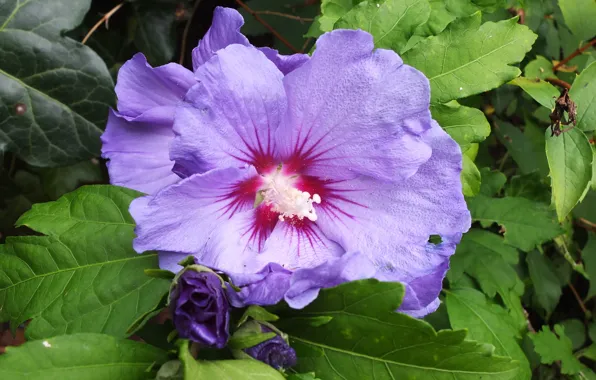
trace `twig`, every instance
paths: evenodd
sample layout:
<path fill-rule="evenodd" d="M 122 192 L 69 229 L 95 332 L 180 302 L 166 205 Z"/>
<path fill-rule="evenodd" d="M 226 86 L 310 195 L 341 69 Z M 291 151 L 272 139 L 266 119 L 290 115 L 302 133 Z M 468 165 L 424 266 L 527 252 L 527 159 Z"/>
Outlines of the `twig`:
<path fill-rule="evenodd" d="M 301 53 L 305 53 L 306 49 L 312 40 L 314 38 L 310 37 L 308 38 L 307 38 L 300 51 Z"/>
<path fill-rule="evenodd" d="M 576 221 L 577 224 L 586 229 L 596 232 L 596 223 L 594 223 L 584 218 L 577 218 Z"/>
<path fill-rule="evenodd" d="M 571 87 L 572 86 L 568 83 L 560 79 L 556 78 L 546 78 L 545 81 L 563 88 L 570 89 Z"/>
<path fill-rule="evenodd" d="M 105 22 L 107 28 L 107 24 L 111 16 L 117 12 L 124 4 L 124 2 L 119 4 L 112 9 L 101 18 L 90 30 L 87 34 L 82 41 L 82 44 L 85 44 L 87 41 L 96 30 Z"/>
<path fill-rule="evenodd" d="M 561 61 L 556 64 L 553 68 L 553 72 L 556 72 L 560 67 L 564 65 L 577 56 L 581 54 L 586 50 L 592 46 L 596 45 L 596 37 L 589 41 L 589 42 L 577 49 L 568 56 Z"/>
<path fill-rule="evenodd" d="M 186 50 L 187 40 L 190 29 L 191 23 L 198 8 L 202 0 L 196 0 L 191 12 L 189 19 L 188 19 L 183 32 L 181 46 L 181 50 L 180 54 L 179 63 L 180 65 L 184 65 L 185 54 Z"/>
<path fill-rule="evenodd" d="M 265 21 L 253 10 L 249 7 L 241 0 L 235 0 L 237 4 L 248 12 L 260 23 L 285 45 L 296 54 L 300 51 L 297 49 L 282 36 L 272 27 Z"/>
<path fill-rule="evenodd" d="M 591 317 L 591 313 L 586 307 L 578 293 L 574 286 L 573 286 L 571 282 L 568 282 L 568 285 L 577 301 L 579 305 L 586 317 L 587 318 Z"/>
<path fill-rule="evenodd" d="M 263 11 L 254 11 L 254 14 L 274 15 L 276 16 L 283 17 L 296 20 L 302 22 L 310 22 L 315 20 L 312 18 L 304 18 L 297 16 L 289 14 L 278 12 L 265 10 Z"/>

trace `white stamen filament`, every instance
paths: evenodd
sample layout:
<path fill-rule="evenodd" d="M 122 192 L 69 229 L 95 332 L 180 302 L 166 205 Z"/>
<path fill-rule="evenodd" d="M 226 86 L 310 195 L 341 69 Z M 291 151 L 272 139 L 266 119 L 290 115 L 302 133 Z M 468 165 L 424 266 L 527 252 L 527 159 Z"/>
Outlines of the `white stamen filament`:
<path fill-rule="evenodd" d="M 301 220 L 305 217 L 312 221 L 317 221 L 317 215 L 312 203 L 321 204 L 321 197 L 317 194 L 312 195 L 308 192 L 299 190 L 294 187 L 295 178 L 283 175 L 279 170 L 264 177 L 265 187 L 262 189 L 263 201 L 267 204 L 272 206 L 272 210 L 279 213 L 279 220 L 283 221 L 287 218 L 296 217 Z"/>

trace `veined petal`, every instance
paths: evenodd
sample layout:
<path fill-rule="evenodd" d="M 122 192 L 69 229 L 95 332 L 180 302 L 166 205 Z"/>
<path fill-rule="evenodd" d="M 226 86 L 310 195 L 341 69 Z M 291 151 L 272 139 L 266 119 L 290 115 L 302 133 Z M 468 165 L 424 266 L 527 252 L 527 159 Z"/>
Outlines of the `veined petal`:
<path fill-rule="evenodd" d="M 107 166 L 112 184 L 131 188 L 146 193 L 151 194 L 163 188 L 180 180 L 178 176 L 172 172 L 173 163 L 169 158 L 169 145 L 174 136 L 171 125 L 153 122 L 137 121 L 129 121 L 117 115 L 114 111 L 110 111 L 105 133 L 101 136 L 102 144 L 102 157 L 109 159 Z"/>
<path fill-rule="evenodd" d="M 414 174 L 420 165 L 427 161 L 431 153 L 430 147 L 420 136 L 430 125 L 431 118 L 429 109 L 430 91 L 428 80 L 417 70 L 404 64 L 398 55 L 390 50 L 374 49 L 372 36 L 366 32 L 349 30 L 336 30 L 320 37 L 312 58 L 284 78 L 284 84 L 288 98 L 288 112 L 277 134 L 278 148 L 286 162 L 294 163 L 303 173 L 323 178 L 349 178 L 361 174 L 388 181 L 400 181 Z"/>
<path fill-rule="evenodd" d="M 233 273 L 229 274 L 234 286 L 241 287 L 241 291 L 238 292 L 230 287 L 227 288 L 228 297 L 231 304 L 235 307 L 244 307 L 250 305 L 273 305 L 282 300 L 287 290 L 290 286 L 290 280 L 292 272 L 275 263 L 270 263 L 261 270 L 256 273 Z"/>
<path fill-rule="evenodd" d="M 162 190 L 154 195 L 135 199 L 130 205 L 130 212 L 137 223 L 135 231 L 137 236 L 133 243 L 134 249 L 139 253 L 149 250 L 170 251 L 188 254 L 194 254 L 202 251 L 209 241 L 214 230 L 232 222 L 232 218 L 236 213 L 252 209 L 255 189 L 252 183 L 258 175 L 253 167 L 245 169 L 230 168 L 213 170 L 204 174 L 194 175 Z M 228 241 L 241 238 L 237 235 L 225 236 Z"/>
<path fill-rule="evenodd" d="M 375 275 L 376 270 L 372 263 L 366 256 L 356 252 L 349 252 L 338 258 L 334 258 L 316 267 L 306 267 L 302 269 L 298 269 L 292 276 L 289 288 L 285 295 L 285 299 L 289 306 L 296 309 L 301 309 L 317 298 L 320 289 L 336 286 L 342 283 L 363 279 L 370 278 Z"/>
<path fill-rule="evenodd" d="M 120 114 L 129 119 L 138 117 L 142 114 L 155 108 L 173 106 L 182 101 L 186 93 L 196 82 L 192 73 L 184 67 L 174 63 L 154 68 L 150 66 L 142 53 L 138 53 L 121 67 L 118 74 L 118 78 L 115 90 L 118 98 L 118 110 Z M 170 119 L 173 120 L 173 109 L 169 108 Z"/>
<path fill-rule="evenodd" d="M 323 196 L 317 223 L 328 237 L 337 242 L 348 251 L 359 251 L 368 256 L 377 268 L 377 278 L 389 281 L 401 281 L 413 288 L 416 294 L 424 294 L 418 288 L 416 280 L 439 271 L 445 264 L 446 257 L 453 254 L 462 234 L 470 228 L 470 216 L 461 191 L 460 175 L 462 162 L 459 146 L 434 121 L 432 128 L 422 136 L 433 149 L 431 158 L 412 176 L 403 182 L 391 184 L 378 182 L 363 176 L 352 180 L 331 185 L 328 197 Z M 441 235 L 442 243 L 435 245 L 427 241 L 431 235 Z M 440 284 L 445 271 L 438 275 L 431 276 L 428 280 Z M 434 299 L 419 299 L 420 307 L 425 307 Z M 424 287 L 430 286 L 425 282 Z"/>
<path fill-rule="evenodd" d="M 232 45 L 220 50 L 206 63 L 197 70 L 196 76 L 199 81 L 189 92 L 186 98 L 187 104 L 178 108 L 174 125 L 175 138 L 171 151 L 171 157 L 183 171 L 193 173 L 202 173 L 217 167 L 252 165 L 259 169 L 274 166 L 279 163 L 275 153 L 274 134 L 286 109 L 286 99 L 282 83 L 283 75 L 264 55 L 255 48 L 238 45 Z"/>
<path fill-rule="evenodd" d="M 309 55 L 305 54 L 298 53 L 290 55 L 285 55 L 279 54 L 277 50 L 266 47 L 262 47 L 258 49 L 264 53 L 267 58 L 273 62 L 284 75 L 286 75 L 293 71 L 302 65 L 310 59 Z"/>
<path fill-rule="evenodd" d="M 234 9 L 217 6 L 214 11 L 213 18 L 211 26 L 192 53 L 193 61 L 193 70 L 195 71 L 202 65 L 208 61 L 217 51 L 226 47 L 232 44 L 239 44 L 249 46 L 250 44 L 248 40 L 240 31 L 240 29 L 244 23 L 243 17 Z"/>

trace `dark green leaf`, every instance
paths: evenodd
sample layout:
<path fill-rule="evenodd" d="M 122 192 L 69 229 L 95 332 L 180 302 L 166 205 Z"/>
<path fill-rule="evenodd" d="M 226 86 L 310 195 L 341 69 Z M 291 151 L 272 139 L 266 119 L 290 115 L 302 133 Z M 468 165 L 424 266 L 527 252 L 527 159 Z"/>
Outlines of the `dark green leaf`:
<path fill-rule="evenodd" d="M 586 341 L 586 329 L 584 324 L 581 320 L 577 319 L 568 319 L 559 323 L 564 327 L 566 337 L 567 336 L 571 341 L 572 343 L 572 349 L 576 350 L 582 347 Z"/>
<path fill-rule="evenodd" d="M 562 292 L 559 280 L 549 260 L 536 250 L 529 252 L 526 258 L 530 276 L 534 290 L 534 297 L 539 306 L 546 311 L 547 317 L 552 313 L 559 302 Z"/>
<path fill-rule="evenodd" d="M 363 2 L 353 8 L 336 22 L 334 28 L 339 29 L 361 29 L 367 31 L 373 35 L 376 47 L 390 49 L 397 52 L 401 52 L 417 27 L 424 23 L 428 20 L 430 12 L 430 5 L 428 0 L 386 0 L 381 3 L 370 1 Z"/>
<path fill-rule="evenodd" d="M 517 340 L 519 333 L 510 317 L 504 309 L 497 305 L 488 303 L 485 296 L 481 293 L 473 289 L 455 289 L 447 292 L 446 301 L 450 322 L 454 329 L 467 329 L 469 339 L 489 343 L 495 346 L 495 354 L 510 357 L 520 362 L 520 370 L 514 379 L 525 380 L 532 378 L 529 363 Z"/>
<path fill-rule="evenodd" d="M 572 342 L 565 334 L 564 328 L 560 325 L 554 325 L 555 334 L 546 326 L 539 332 L 531 336 L 536 352 L 540 355 L 542 363 L 547 364 L 551 364 L 556 361 L 561 361 L 563 374 L 574 374 L 582 371 L 582 366 L 578 359 L 573 355 L 572 348 Z"/>
<path fill-rule="evenodd" d="M 33 318 L 26 331 L 29 338 L 39 339 L 61 334 L 71 334 L 79 332 L 100 332 L 122 337 L 126 336 L 129 326 L 139 318 L 156 307 L 169 287 L 169 281 L 145 276 L 144 269 L 157 268 L 157 255 L 153 253 L 138 255 L 132 248 L 134 223 L 128 212 L 129 203 L 141 193 L 135 191 L 111 186 L 94 186 L 81 188 L 53 202 L 35 205 L 32 210 L 21 217 L 18 222 L 48 236 L 8 237 L 6 244 L 0 246 L 0 304 L 4 305 L 0 312 L 0 321 L 10 320 L 14 326 Z"/>
<path fill-rule="evenodd" d="M 480 193 L 487 196 L 493 196 L 497 194 L 503 187 L 507 181 L 507 177 L 502 173 L 496 170 L 490 170 L 490 168 L 484 168 L 480 170 L 481 176 L 481 184 Z"/>
<path fill-rule="evenodd" d="M 593 154 L 592 149 L 588 140 L 584 133 L 578 128 L 573 128 L 558 136 L 552 136 L 549 130 L 546 131 L 546 152 L 550 171 L 551 183 L 553 191 L 553 201 L 560 221 L 564 220 L 579 201 L 583 198 L 592 178 L 592 172 Z"/>
<path fill-rule="evenodd" d="M 67 193 L 74 190 L 81 185 L 95 183 L 103 182 L 104 180 L 99 163 L 94 160 L 96 162 L 88 161 L 81 162 L 74 165 L 42 170 L 40 174 L 43 188 L 48 197 L 52 200 L 54 200 Z"/>
<path fill-rule="evenodd" d="M 31 0 L 27 1 L 5 0 L 0 7 L 0 49 L 3 53 L 0 58 L 0 101 L 4 104 L 0 109 L 0 150 L 14 151 L 29 164 L 42 167 L 68 165 L 100 154 L 100 136 L 108 114 L 108 107 L 114 100 L 112 79 L 103 61 L 89 48 L 73 40 L 61 36 L 62 31 L 74 28 L 81 22 L 90 5 L 91 0 Z"/>
<path fill-rule="evenodd" d="M 516 163 L 524 174 L 532 173 L 538 170 L 542 176 L 546 176 L 549 170 L 545 150 L 544 133 L 527 118 L 525 127 L 523 132 L 518 128 L 506 122 L 500 121 L 496 123 L 495 133 L 499 140 L 504 144 Z"/>
<path fill-rule="evenodd" d="M 492 379 L 513 379 L 519 366 L 508 359 L 491 356 L 492 347 L 474 342 L 464 341 L 465 331 L 445 331 L 435 332 L 431 326 L 420 320 L 395 312 L 402 300 L 404 289 L 400 283 L 386 283 L 373 280 L 362 280 L 323 290 L 315 301 L 300 311 L 280 307 L 274 311 L 281 317 L 276 325 L 289 335 L 291 344 L 297 351 L 299 358 L 296 370 L 302 372 L 314 371 L 321 379 L 330 380 L 404 379 L 409 378 L 444 380 L 478 379 L 480 375 Z M 317 328 L 311 327 L 304 319 L 322 314 L 334 316 L 330 322 Z"/>
<path fill-rule="evenodd" d="M 591 131 L 596 130 L 596 62 L 593 62 L 576 78 L 569 93 L 570 97 L 577 105 L 577 127 L 582 130 L 587 131 Z"/>
<path fill-rule="evenodd" d="M 539 173 L 534 171 L 533 173 L 513 176 L 505 189 L 505 195 L 509 197 L 523 197 L 540 203 L 550 204 L 551 196 L 550 186 L 544 183 Z"/>
<path fill-rule="evenodd" d="M 282 374 L 269 366 L 259 361 L 251 359 L 233 360 L 195 360 L 191 355 L 188 347 L 189 341 L 182 341 L 180 345 L 179 357 L 183 364 L 184 368 L 184 380 L 203 380 L 207 379 L 230 380 L 248 379 L 271 380 L 286 380 Z"/>
<path fill-rule="evenodd" d="M 75 334 L 55 337 L 48 339 L 28 342 L 19 347 L 9 347 L 5 355 L 0 355 L 0 378 L 8 380 L 26 379 L 31 380 L 78 380 L 82 379 L 91 380 L 147 380 L 155 378 L 155 372 L 149 370 L 168 360 L 166 352 L 146 344 L 129 340 L 119 339 L 108 335 L 94 334 Z"/>
<path fill-rule="evenodd" d="M 450 24 L 441 34 L 422 41 L 404 55 L 404 61 L 420 70 L 428 77 L 431 84 L 431 103 L 443 103 L 492 89 L 520 75 L 520 70 L 509 65 L 519 62 L 530 49 L 537 36 L 526 27 L 518 24 L 516 18 L 496 23 L 488 22 L 481 25 L 481 15 L 478 13 L 472 16 L 459 19 Z"/>
<path fill-rule="evenodd" d="M 541 105 L 550 110 L 554 108 L 556 98 L 558 98 L 560 94 L 559 90 L 549 83 L 540 79 L 532 79 L 524 77 L 518 77 L 508 83 L 520 87 L 529 95 Z"/>
<path fill-rule="evenodd" d="M 517 197 L 491 198 L 481 195 L 466 200 L 471 213 L 473 220 L 479 221 L 484 227 L 489 227 L 493 222 L 503 226 L 505 242 L 527 252 L 543 242 L 550 240 L 564 232 L 558 223 L 554 214 L 546 205 L 523 198 Z"/>
<path fill-rule="evenodd" d="M 134 41 L 139 50 L 145 54 L 149 62 L 154 66 L 166 64 L 171 60 L 174 54 L 176 46 L 176 37 L 175 33 L 177 4 L 135 4 L 134 9 L 137 22 Z"/>

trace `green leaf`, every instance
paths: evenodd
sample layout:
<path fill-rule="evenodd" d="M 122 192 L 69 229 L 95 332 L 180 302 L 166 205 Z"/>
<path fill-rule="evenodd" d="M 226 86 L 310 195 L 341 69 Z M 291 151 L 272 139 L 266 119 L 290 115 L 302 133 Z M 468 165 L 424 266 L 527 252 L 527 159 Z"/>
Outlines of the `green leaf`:
<path fill-rule="evenodd" d="M 567 319 L 559 323 L 564 327 L 566 337 L 567 336 L 571 340 L 572 344 L 572 349 L 576 350 L 580 348 L 585 344 L 586 340 L 586 328 L 584 324 L 581 320 L 577 319 Z"/>
<path fill-rule="evenodd" d="M 300 18 L 311 18 L 316 16 L 318 12 L 318 2 L 307 3 L 303 0 L 251 0 L 249 4 L 252 10 L 259 11 L 278 12 Z M 259 17 L 267 23 L 281 35 L 297 50 L 301 50 L 306 41 L 304 34 L 309 30 L 310 23 L 303 20 L 296 19 L 292 19 L 269 13 L 271 14 L 259 14 Z M 270 34 L 270 31 L 266 28 L 249 13 L 242 9 L 238 9 L 246 21 L 241 31 L 247 35 L 254 36 L 266 34 Z M 288 47 L 276 38 L 274 38 L 274 48 L 278 50 L 283 54 L 289 54 L 294 53 Z"/>
<path fill-rule="evenodd" d="M 322 380 L 320 379 L 316 378 L 315 373 L 310 372 L 312 373 L 297 374 L 293 374 L 289 376 L 288 376 L 287 380 Z"/>
<path fill-rule="evenodd" d="M 473 160 L 465 154 L 463 156 L 463 168 L 461 174 L 461 178 L 463 190 L 463 193 L 465 196 L 472 197 L 479 193 L 481 184 L 481 175 Z"/>
<path fill-rule="evenodd" d="M 552 265 L 547 258 L 536 250 L 529 252 L 526 258 L 530 277 L 533 286 L 535 299 L 539 306 L 544 309 L 548 317 L 554 310 L 558 304 L 562 294 L 560 282 Z"/>
<path fill-rule="evenodd" d="M 46 169 L 40 172 L 43 189 L 50 199 L 54 200 L 84 184 L 98 183 L 104 181 L 99 162 L 93 162 L 89 160 L 69 166 Z"/>
<path fill-rule="evenodd" d="M 537 56 L 534 60 L 530 61 L 524 68 L 524 76 L 530 79 L 541 79 L 543 80 L 549 77 L 554 77 L 553 69 L 553 65 L 551 61 L 542 56 Z"/>
<path fill-rule="evenodd" d="M 0 101 L 4 106 L 0 108 L 0 148 L 16 153 L 29 164 L 42 167 L 68 165 L 100 154 L 100 136 L 108 114 L 108 106 L 112 104 L 114 99 L 112 79 L 104 63 L 95 52 L 75 41 L 62 36 L 62 31 L 72 29 L 81 22 L 92 0 L 31 0 L 27 1 L 5 0 L 0 8 L 0 43 L 3 53 L 0 59 Z"/>
<path fill-rule="evenodd" d="M 596 35 L 596 25 L 593 20 L 596 20 L 596 2 L 593 0 L 559 0 L 558 2 L 564 17 L 565 23 L 577 37 L 583 40 L 588 40 Z"/>
<path fill-rule="evenodd" d="M 180 342 L 179 359 L 183 362 L 185 380 L 201 380 L 208 379 L 229 380 L 248 379 L 271 380 L 286 380 L 282 374 L 271 367 L 259 361 L 251 359 L 231 360 L 195 360 L 191 355 L 189 351 L 189 342 L 185 340 Z"/>
<path fill-rule="evenodd" d="M 526 118 L 526 124 L 523 132 L 518 128 L 506 122 L 500 121 L 496 122 L 495 133 L 501 143 L 505 145 L 508 151 L 524 175 L 538 170 L 542 176 L 547 176 L 548 172 L 548 164 L 545 151 L 544 133 L 532 122 Z"/>
<path fill-rule="evenodd" d="M 486 139 L 490 133 L 490 126 L 483 112 L 475 108 L 462 106 L 455 101 L 444 104 L 433 104 L 430 108 L 433 117 L 439 124 L 464 150 L 472 143 L 479 143 Z"/>
<path fill-rule="evenodd" d="M 515 379 L 526 380 L 531 378 L 531 372 L 528 360 L 516 340 L 519 334 L 507 312 L 500 306 L 488 303 L 485 296 L 481 293 L 473 289 L 456 289 L 447 291 L 446 302 L 450 323 L 454 329 L 468 329 L 468 338 L 478 341 L 490 343 L 495 346 L 495 354 L 510 357 L 520 362 L 520 369 Z"/>
<path fill-rule="evenodd" d="M 321 0 L 320 14 L 311 25 L 305 37 L 317 38 L 321 35 L 326 32 L 332 31 L 336 22 L 344 15 L 350 11 L 353 7 L 364 0 Z"/>
<path fill-rule="evenodd" d="M 125 338 L 129 326 L 139 318 L 156 307 L 169 287 L 169 280 L 147 277 L 143 270 L 158 267 L 157 255 L 153 253 L 138 255 L 132 248 L 134 222 L 128 212 L 130 202 L 141 194 L 132 190 L 110 186 L 87 186 L 67 195 L 54 202 L 33 205 L 33 209 L 19 219 L 18 225 L 27 227 L 49 236 L 8 237 L 5 245 L 0 245 L 0 304 L 4 305 L 0 312 L 0 321 L 10 321 L 15 327 L 24 321 L 33 318 L 25 331 L 31 340 L 62 334 L 72 334 L 80 332 L 100 332 Z"/>
<path fill-rule="evenodd" d="M 596 235 L 591 232 L 588 235 L 588 241 L 586 245 L 582 251 L 582 257 L 585 267 L 585 269 L 588 274 L 590 278 L 590 285 L 586 300 L 596 295 Z"/>
<path fill-rule="evenodd" d="M 448 278 L 457 288 L 459 278 L 464 272 L 475 278 L 483 292 L 492 298 L 498 293 L 509 310 L 516 324 L 521 327 L 526 322 L 520 298 L 524 290 L 523 284 L 511 264 L 516 264 L 518 260 L 518 253 L 516 249 L 504 243 L 504 239 L 498 235 L 481 229 L 472 229 L 465 234 L 457 248 L 456 253 L 451 260 L 451 269 L 448 273 Z"/>
<path fill-rule="evenodd" d="M 539 173 L 534 171 L 533 173 L 513 176 L 505 189 L 505 195 L 509 197 L 523 197 L 540 203 L 550 204 L 551 196 L 550 186 L 544 183 Z"/>
<path fill-rule="evenodd" d="M 416 34 L 422 36 L 427 36 L 436 35 L 442 32 L 450 23 L 456 19 L 456 16 L 448 10 L 449 3 L 442 0 L 431 0 L 429 1 L 431 9 L 428 20 L 417 28 Z"/>
<path fill-rule="evenodd" d="M 542 364 L 551 364 L 557 361 L 561 361 L 563 374 L 576 374 L 582 370 L 582 366 L 578 359 L 573 355 L 572 348 L 572 341 L 565 335 L 565 331 L 562 326 L 558 324 L 554 326 L 555 334 L 546 326 L 539 332 L 531 336 L 536 352 L 540 355 Z"/>
<path fill-rule="evenodd" d="M 316 300 L 302 310 L 294 310 L 288 307 L 279 306 L 274 311 L 281 317 L 276 325 L 290 336 L 290 341 L 299 356 L 298 364 L 295 369 L 300 372 L 314 372 L 322 379 L 364 380 L 371 379 L 421 379 L 450 380 L 477 379 L 481 376 L 492 379 L 514 379 L 519 364 L 504 358 L 492 356 L 492 347 L 474 342 L 464 341 L 466 331 L 436 331 L 426 322 L 394 312 L 402 302 L 405 287 L 398 283 L 380 282 L 376 280 L 361 280 L 322 290 Z M 303 319 L 323 314 L 333 316 L 332 321 L 314 329 Z"/>
<path fill-rule="evenodd" d="M 591 131 L 596 130 L 596 62 L 592 62 L 574 81 L 571 89 L 569 93 L 570 98 L 577 104 L 577 127 L 578 128 L 584 131 Z"/>
<path fill-rule="evenodd" d="M 480 170 L 481 174 L 481 184 L 480 193 L 487 196 L 493 196 L 497 194 L 503 187 L 507 181 L 507 177 L 502 173 L 497 170 L 490 170 L 490 168 L 484 168 Z"/>
<path fill-rule="evenodd" d="M 541 105 L 551 110 L 554 108 L 556 98 L 560 96 L 559 90 L 549 83 L 543 80 L 537 79 L 532 79 L 524 77 L 518 77 L 509 82 L 509 84 L 515 85 L 520 87 L 529 95 Z"/>
<path fill-rule="evenodd" d="M 459 19 L 450 24 L 441 34 L 422 41 L 403 55 L 404 61 L 422 71 L 429 79 L 431 86 L 431 103 L 441 103 L 490 90 L 520 75 L 520 70 L 509 65 L 521 61 L 530 49 L 537 36 L 526 27 L 518 24 L 516 18 L 496 23 L 488 22 L 481 25 L 481 14 L 477 13 L 469 17 Z"/>
<path fill-rule="evenodd" d="M 550 170 L 551 184 L 553 191 L 553 202 L 555 206 L 559 221 L 563 221 L 579 201 L 583 198 L 592 178 L 592 172 L 593 154 L 592 149 L 588 140 L 584 133 L 578 128 L 573 128 L 558 136 L 551 136 L 551 132 L 548 129 L 545 136 L 546 140 L 546 153 Z"/>
<path fill-rule="evenodd" d="M 163 65 L 169 62 L 174 55 L 176 47 L 176 12 L 177 4 L 134 4 L 134 9 L 137 25 L 134 40 L 136 47 L 146 55 L 149 62 L 154 66 Z"/>
<path fill-rule="evenodd" d="M 277 315 L 271 313 L 262 307 L 257 305 L 250 305 L 246 310 L 240 319 L 237 325 L 240 325 L 244 323 L 250 318 L 257 321 L 273 322 L 279 319 Z"/>
<path fill-rule="evenodd" d="M 359 4 L 353 8 L 336 22 L 334 29 L 361 29 L 367 31 L 373 35 L 376 47 L 390 49 L 397 52 L 401 52 L 417 27 L 424 23 L 428 20 L 431 9 L 428 0 L 385 0 L 382 4 L 372 1 L 366 1 Z"/>
<path fill-rule="evenodd" d="M 480 222 L 483 227 L 488 227 L 494 223 L 498 224 L 503 227 L 505 242 L 522 250 L 528 252 L 540 244 L 550 240 L 564 232 L 558 223 L 554 214 L 546 205 L 523 198 L 518 197 L 490 198 L 483 195 L 479 195 L 475 197 L 467 199 L 468 206 L 472 215 L 472 219 Z"/>
<path fill-rule="evenodd" d="M 151 369 L 167 360 L 166 352 L 146 344 L 129 340 L 119 339 L 108 335 L 94 334 L 74 334 L 54 337 L 46 340 L 30 341 L 18 347 L 8 347 L 5 355 L 0 355 L 0 378 L 5 379 L 50 380 L 102 380 L 106 379 L 121 380 L 147 380 L 155 378 L 155 373 Z"/>

